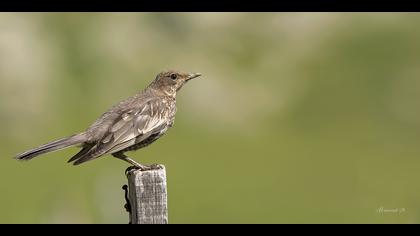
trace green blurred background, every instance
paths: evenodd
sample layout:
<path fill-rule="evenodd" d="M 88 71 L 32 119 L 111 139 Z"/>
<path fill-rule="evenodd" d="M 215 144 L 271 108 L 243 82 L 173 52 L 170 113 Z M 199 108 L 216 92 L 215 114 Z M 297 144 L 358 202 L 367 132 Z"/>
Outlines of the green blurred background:
<path fill-rule="evenodd" d="M 72 148 L 46 155 L 29 162 L 19 162 L 11 158 L 19 152 L 83 130 L 110 106 L 142 89 L 163 69 L 173 69 L 202 73 L 203 77 L 186 85 L 178 96 L 178 112 L 175 126 L 161 139 L 147 148 L 128 154 L 145 164 L 160 163 L 167 166 L 170 223 L 420 223 L 420 110 L 420 14 L 410 13 L 171 13 L 0 13 L 0 223 L 128 223 L 121 186 L 127 182 L 123 172 L 128 165 L 109 156 L 75 167 L 65 162 L 79 149 Z"/>

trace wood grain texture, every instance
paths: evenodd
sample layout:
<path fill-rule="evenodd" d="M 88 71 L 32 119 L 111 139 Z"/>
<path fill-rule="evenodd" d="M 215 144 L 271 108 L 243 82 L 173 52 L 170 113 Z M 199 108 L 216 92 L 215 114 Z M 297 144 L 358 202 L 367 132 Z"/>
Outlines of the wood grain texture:
<path fill-rule="evenodd" d="M 147 171 L 134 170 L 127 172 L 129 191 L 129 197 L 131 208 L 130 222 L 133 224 L 168 224 L 167 195 L 166 168 L 162 165 L 162 169 L 151 170 Z"/>

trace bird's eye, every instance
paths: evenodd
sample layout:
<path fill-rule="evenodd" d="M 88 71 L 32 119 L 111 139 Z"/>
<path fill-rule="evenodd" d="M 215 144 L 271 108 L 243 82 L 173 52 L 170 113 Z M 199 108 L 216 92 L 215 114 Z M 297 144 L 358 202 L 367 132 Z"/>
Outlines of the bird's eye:
<path fill-rule="evenodd" d="M 170 76 L 172 80 L 176 80 L 177 78 L 177 74 L 171 74 Z"/>

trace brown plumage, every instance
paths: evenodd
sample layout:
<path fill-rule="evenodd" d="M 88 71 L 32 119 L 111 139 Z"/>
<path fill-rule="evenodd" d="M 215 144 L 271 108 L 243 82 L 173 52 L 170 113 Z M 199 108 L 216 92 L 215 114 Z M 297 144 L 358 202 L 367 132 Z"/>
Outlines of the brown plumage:
<path fill-rule="evenodd" d="M 115 157 L 124 160 L 141 169 L 150 169 L 151 167 L 138 163 L 123 154 L 124 152 L 136 150 L 144 147 L 152 143 L 164 134 L 173 125 L 176 111 L 176 95 L 180 88 L 188 81 L 201 75 L 195 74 L 172 71 L 167 71 L 158 74 L 155 80 L 141 92 L 119 103 L 112 107 L 93 123 L 86 131 L 66 138 L 60 139 L 19 154 L 15 158 L 19 160 L 29 160 L 41 154 L 63 149 L 72 146 L 78 145 L 82 147 L 80 151 L 68 161 L 76 165 L 92 160 L 107 154 L 111 154 Z"/>

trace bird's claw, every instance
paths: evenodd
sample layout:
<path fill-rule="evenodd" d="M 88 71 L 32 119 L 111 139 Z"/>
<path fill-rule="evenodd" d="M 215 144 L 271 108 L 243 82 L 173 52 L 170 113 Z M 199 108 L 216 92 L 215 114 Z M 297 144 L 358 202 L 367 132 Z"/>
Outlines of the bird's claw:
<path fill-rule="evenodd" d="M 132 166 L 128 167 L 125 171 L 125 173 L 126 175 L 133 170 L 136 170 L 140 168 L 136 166 Z"/>
<path fill-rule="evenodd" d="M 126 175 L 130 172 L 134 170 L 147 171 L 152 170 L 156 170 L 163 169 L 163 166 L 159 164 L 151 164 L 153 165 L 145 166 L 147 165 L 135 166 L 131 166 L 126 169 L 125 172 Z"/>
<path fill-rule="evenodd" d="M 152 168 L 150 169 L 153 170 L 163 169 L 163 166 L 159 164 L 153 164 L 148 167 Z"/>
<path fill-rule="evenodd" d="M 163 169 L 163 166 L 159 164 L 153 164 L 149 165 L 143 165 L 140 167 L 136 167 L 142 171 L 147 171 L 154 170 Z"/>

